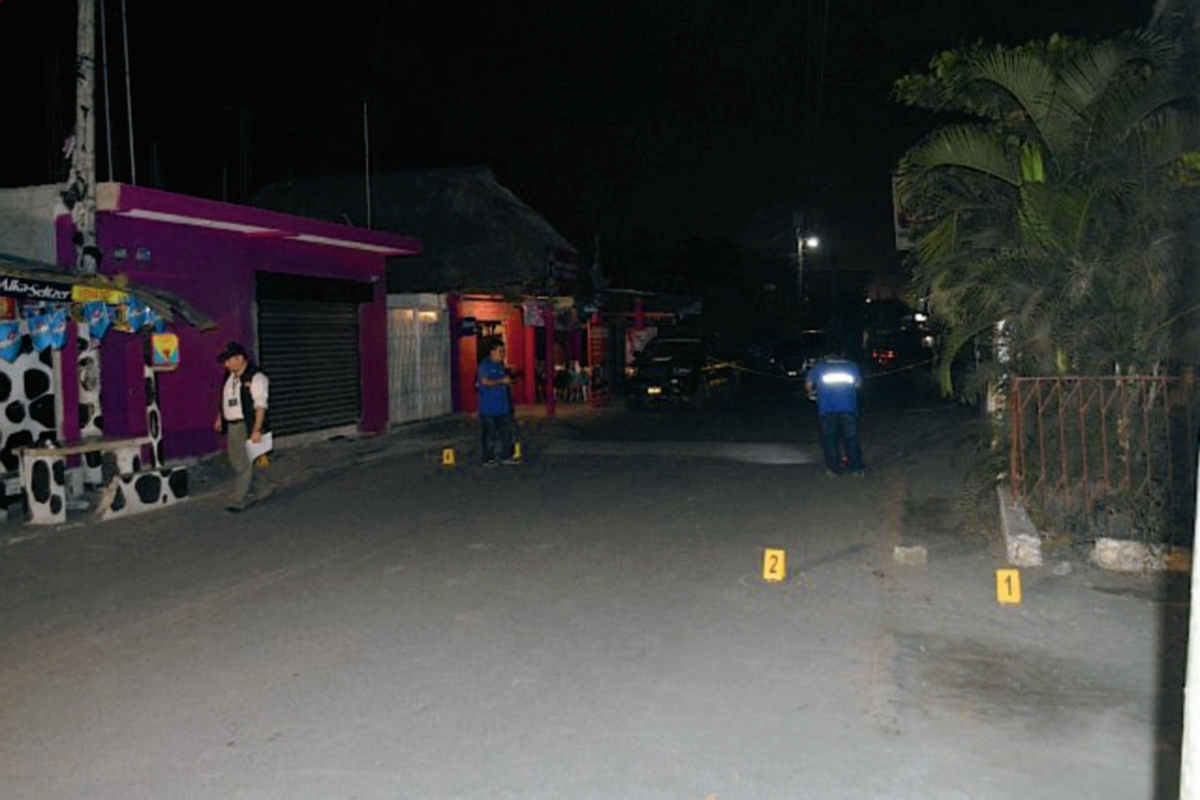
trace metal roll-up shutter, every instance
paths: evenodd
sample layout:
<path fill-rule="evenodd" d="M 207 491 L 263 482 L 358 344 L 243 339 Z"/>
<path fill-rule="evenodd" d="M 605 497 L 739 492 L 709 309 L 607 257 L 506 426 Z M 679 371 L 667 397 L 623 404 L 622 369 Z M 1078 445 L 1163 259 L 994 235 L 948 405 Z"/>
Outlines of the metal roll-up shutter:
<path fill-rule="evenodd" d="M 325 280 L 275 276 L 273 280 L 263 280 L 260 273 L 258 305 L 260 361 L 270 380 L 270 415 L 273 432 L 284 435 L 356 424 L 361 420 L 361 392 L 359 303 L 346 299 L 346 292 L 325 292 L 326 299 L 303 299 L 314 295 L 320 297 Z"/>

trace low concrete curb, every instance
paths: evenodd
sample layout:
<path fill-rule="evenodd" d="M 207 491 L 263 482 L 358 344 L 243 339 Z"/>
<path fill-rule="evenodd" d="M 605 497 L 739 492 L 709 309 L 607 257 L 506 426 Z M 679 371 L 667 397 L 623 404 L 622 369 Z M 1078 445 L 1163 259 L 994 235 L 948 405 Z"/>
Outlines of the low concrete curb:
<path fill-rule="evenodd" d="M 1165 571 L 1188 571 L 1191 567 L 1191 552 L 1185 548 L 1171 547 L 1121 539 L 1101 538 L 1096 540 L 1091 549 L 1090 561 L 1102 569 L 1115 572 L 1142 573 Z M 1027 567 L 1044 565 L 1041 547 L 1042 537 L 1021 505 L 1013 500 L 1003 487 L 997 487 L 1002 531 L 1004 537 L 1008 562 L 1014 566 Z"/>
<path fill-rule="evenodd" d="M 1023 508 L 1011 496 L 1003 486 L 997 486 L 1002 531 L 1005 541 L 1007 561 L 1014 566 L 1029 567 L 1044 565 L 1041 547 L 1041 536 Z"/>

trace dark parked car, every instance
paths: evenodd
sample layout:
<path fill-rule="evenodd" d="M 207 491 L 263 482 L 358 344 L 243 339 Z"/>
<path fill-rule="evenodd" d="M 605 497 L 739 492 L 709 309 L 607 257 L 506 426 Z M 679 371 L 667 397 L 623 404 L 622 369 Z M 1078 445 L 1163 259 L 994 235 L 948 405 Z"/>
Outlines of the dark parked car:
<path fill-rule="evenodd" d="M 787 380 L 801 382 L 810 368 L 827 354 L 828 347 L 826 333 L 821 330 L 811 330 L 782 340 L 777 343 L 772 354 L 771 361 L 775 374 Z"/>
<path fill-rule="evenodd" d="M 652 340 L 635 358 L 629 383 L 632 404 L 638 406 L 673 402 L 701 406 L 714 399 L 730 397 L 736 390 L 738 379 L 737 364 L 718 357 L 709 340 L 698 336 L 661 336 Z"/>

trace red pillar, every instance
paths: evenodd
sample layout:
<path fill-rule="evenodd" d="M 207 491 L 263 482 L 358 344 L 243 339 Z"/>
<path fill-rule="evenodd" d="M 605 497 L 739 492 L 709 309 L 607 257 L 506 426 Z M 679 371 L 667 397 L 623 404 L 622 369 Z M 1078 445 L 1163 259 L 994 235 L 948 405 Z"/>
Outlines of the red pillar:
<path fill-rule="evenodd" d="M 537 378 L 536 369 L 536 340 L 537 330 L 536 326 L 531 325 L 524 328 L 524 346 L 526 357 L 526 366 L 523 378 L 523 384 L 526 403 L 532 405 L 536 402 L 536 382 Z"/>
<path fill-rule="evenodd" d="M 545 385 L 544 383 L 546 414 L 548 418 L 554 418 L 555 412 L 554 380 L 555 374 L 554 353 L 555 335 L 553 306 L 548 300 L 543 312 L 545 334 L 546 354 Z"/>
<path fill-rule="evenodd" d="M 511 388 L 511 394 L 513 405 L 520 405 L 529 402 L 526 398 L 525 391 L 525 381 L 523 377 L 531 368 L 531 360 L 526 347 L 526 340 L 523 323 L 523 310 L 519 307 L 514 307 L 509 309 L 504 321 L 506 345 L 508 349 L 508 363 L 511 368 L 519 373 L 521 377 L 517 378 Z"/>
<path fill-rule="evenodd" d="M 461 315 L 460 296 L 454 292 L 447 296 L 447 310 L 449 318 L 451 345 L 450 349 L 451 365 L 451 379 L 452 411 L 461 412 L 465 411 L 462 393 L 462 384 L 460 376 L 461 360 L 459 333 L 461 322 Z"/>

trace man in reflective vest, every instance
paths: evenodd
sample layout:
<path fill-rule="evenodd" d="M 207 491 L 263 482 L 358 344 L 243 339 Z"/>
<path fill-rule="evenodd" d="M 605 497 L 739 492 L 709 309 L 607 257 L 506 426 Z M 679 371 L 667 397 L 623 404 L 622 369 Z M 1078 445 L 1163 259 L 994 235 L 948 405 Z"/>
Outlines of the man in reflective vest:
<path fill-rule="evenodd" d="M 858 435 L 858 405 L 857 396 L 862 380 L 859 368 L 840 353 L 825 357 L 807 372 L 805 384 L 810 396 L 815 392 L 827 475 L 835 476 L 843 473 L 843 454 L 845 457 L 845 472 L 862 477 L 864 469 Z"/>

